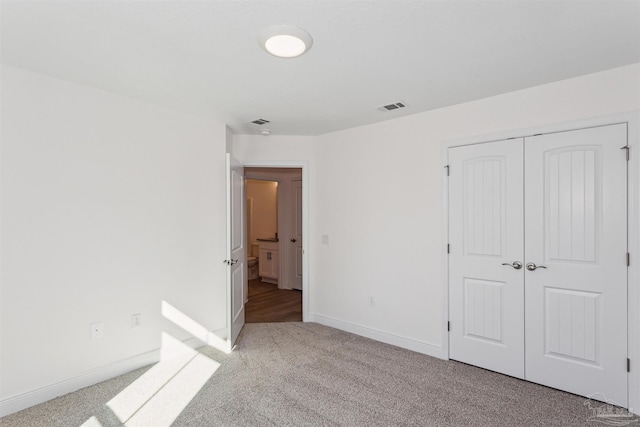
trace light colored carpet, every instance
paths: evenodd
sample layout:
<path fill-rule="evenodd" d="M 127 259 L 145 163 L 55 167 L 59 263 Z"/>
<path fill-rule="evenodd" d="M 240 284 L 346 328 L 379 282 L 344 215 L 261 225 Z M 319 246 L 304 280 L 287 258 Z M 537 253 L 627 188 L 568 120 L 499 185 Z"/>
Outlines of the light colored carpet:
<path fill-rule="evenodd" d="M 164 422 L 175 426 L 491 426 L 571 426 L 595 425 L 588 421 L 594 414 L 584 398 L 452 361 L 444 361 L 312 323 L 265 323 L 245 325 L 235 352 L 227 355 L 206 346 L 198 351 L 221 365 L 177 417 Z M 138 420 L 124 424 L 106 404 L 130 384 L 140 381 L 154 369 L 145 368 L 55 399 L 0 419 L 1 426 L 89 426 L 147 425 L 159 427 L 163 422 Z"/>

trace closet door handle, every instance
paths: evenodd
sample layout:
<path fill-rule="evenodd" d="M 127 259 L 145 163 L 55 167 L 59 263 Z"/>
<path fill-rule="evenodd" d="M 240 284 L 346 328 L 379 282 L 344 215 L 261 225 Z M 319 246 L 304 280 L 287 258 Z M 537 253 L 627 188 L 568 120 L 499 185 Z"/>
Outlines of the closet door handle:
<path fill-rule="evenodd" d="M 526 269 L 530 271 L 533 271 L 539 268 L 542 268 L 547 269 L 547 267 L 542 265 L 536 266 L 536 264 L 534 263 L 527 263 L 526 265 Z"/>
<path fill-rule="evenodd" d="M 517 270 L 521 269 L 523 264 L 518 261 L 514 261 L 512 264 L 506 263 L 501 264 L 504 265 L 509 266 Z"/>

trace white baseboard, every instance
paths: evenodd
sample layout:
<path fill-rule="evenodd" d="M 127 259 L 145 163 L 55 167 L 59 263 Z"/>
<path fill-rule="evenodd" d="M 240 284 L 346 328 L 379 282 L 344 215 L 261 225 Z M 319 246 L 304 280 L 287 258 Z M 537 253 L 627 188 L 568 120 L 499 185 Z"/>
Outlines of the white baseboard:
<path fill-rule="evenodd" d="M 5 416 L 38 404 L 98 383 L 132 371 L 142 367 L 154 364 L 160 361 L 160 349 L 156 349 L 148 352 L 117 361 L 91 370 L 71 378 L 11 397 L 0 400 L 0 417 Z M 186 345 L 192 348 L 197 348 L 204 345 L 201 340 L 194 338 L 181 341 Z"/>
<path fill-rule="evenodd" d="M 407 349 L 441 359 L 447 359 L 441 347 L 428 343 L 396 335 L 348 322 L 317 314 L 310 314 L 308 321 L 317 323 L 365 337 L 388 344 Z"/>
<path fill-rule="evenodd" d="M 112 363 L 86 372 L 74 377 L 27 392 L 1 400 L 0 401 L 0 417 L 2 417 L 52 399 L 98 383 L 132 371 L 136 369 L 156 363 L 160 360 L 160 348 Z M 387 333 L 363 326 L 316 314 L 309 314 L 306 320 L 355 334 L 378 341 L 404 348 L 438 358 L 445 358 L 441 347 L 431 344 L 396 335 Z M 200 339 L 190 338 L 182 342 L 192 348 L 197 348 L 205 344 Z"/>

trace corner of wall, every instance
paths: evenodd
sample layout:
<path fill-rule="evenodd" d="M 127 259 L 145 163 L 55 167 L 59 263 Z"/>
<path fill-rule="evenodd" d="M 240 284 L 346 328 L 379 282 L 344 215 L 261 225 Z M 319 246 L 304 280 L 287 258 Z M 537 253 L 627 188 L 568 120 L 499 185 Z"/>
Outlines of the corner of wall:
<path fill-rule="evenodd" d="M 234 136 L 231 130 L 227 124 L 225 127 L 226 153 L 230 153 L 233 154 L 233 144 Z"/>

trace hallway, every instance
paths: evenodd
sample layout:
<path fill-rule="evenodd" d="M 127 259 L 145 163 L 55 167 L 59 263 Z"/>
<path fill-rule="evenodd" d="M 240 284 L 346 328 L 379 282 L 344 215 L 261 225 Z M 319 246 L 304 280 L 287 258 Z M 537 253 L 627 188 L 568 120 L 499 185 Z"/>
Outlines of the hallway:
<path fill-rule="evenodd" d="M 249 280 L 249 300 L 245 306 L 245 323 L 297 322 L 302 321 L 302 292 L 297 290 L 286 290 L 278 289 L 277 285 L 263 282 L 259 279 Z"/>

